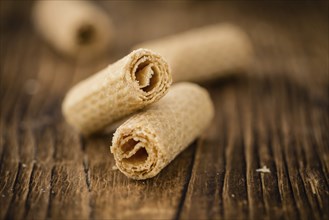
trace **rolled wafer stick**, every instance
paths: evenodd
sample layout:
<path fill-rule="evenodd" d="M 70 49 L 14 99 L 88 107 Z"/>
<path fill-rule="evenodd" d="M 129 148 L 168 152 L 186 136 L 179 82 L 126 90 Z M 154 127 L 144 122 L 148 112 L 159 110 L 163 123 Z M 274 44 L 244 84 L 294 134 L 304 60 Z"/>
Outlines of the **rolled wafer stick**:
<path fill-rule="evenodd" d="M 132 52 L 120 60 L 104 69 L 94 75 L 79 83 L 70 90 L 64 99 L 62 108 L 64 116 L 69 123 L 83 133 L 88 134 L 101 130 L 112 123 L 135 111 L 144 107 L 160 99 L 167 91 L 172 81 L 171 73 L 168 65 L 159 54 L 153 53 L 152 51 L 144 49 L 139 49 Z"/>
<path fill-rule="evenodd" d="M 159 101 L 133 116 L 118 128 L 115 133 L 112 142 L 111 150 L 116 161 L 116 167 L 127 176 L 134 179 L 147 179 L 155 176 L 192 142 L 196 137 L 200 135 L 209 124 L 214 114 L 213 104 L 206 90 L 195 84 L 186 82 L 176 84 L 170 88 L 168 94 Z"/>
<path fill-rule="evenodd" d="M 103 10 L 92 3 L 88 1 L 50 1 L 40 0 L 35 3 L 33 10 L 33 22 L 37 30 L 47 42 L 56 49 L 64 54 L 81 58 L 90 58 L 106 50 L 111 42 L 113 35 L 113 27 L 109 17 Z"/>
<path fill-rule="evenodd" d="M 249 70 L 248 69 L 251 63 L 253 55 L 251 42 L 245 32 L 236 26 L 228 24 L 222 24 L 218 25 L 213 25 L 191 30 L 183 33 L 166 37 L 160 39 L 139 44 L 135 47 L 141 47 L 150 49 L 161 54 L 168 62 L 172 69 L 174 82 L 181 81 L 194 81 L 196 82 L 205 81 L 229 75 L 233 73 Z"/>

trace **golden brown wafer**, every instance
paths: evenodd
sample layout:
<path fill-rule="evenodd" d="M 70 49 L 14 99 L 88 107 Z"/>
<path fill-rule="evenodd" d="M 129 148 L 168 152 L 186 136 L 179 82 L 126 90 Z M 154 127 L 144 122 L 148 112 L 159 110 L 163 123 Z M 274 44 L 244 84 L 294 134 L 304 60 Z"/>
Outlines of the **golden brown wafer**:
<path fill-rule="evenodd" d="M 79 83 L 70 90 L 64 100 L 62 108 L 64 116 L 69 123 L 83 133 L 88 134 L 101 130 L 112 123 L 131 113 L 159 100 L 167 91 L 172 81 L 171 75 L 168 64 L 163 60 L 161 56 L 149 50 L 143 49 L 139 49 L 132 52 L 120 60 L 104 69 L 94 75 Z"/>
<path fill-rule="evenodd" d="M 90 58 L 106 50 L 108 47 L 113 37 L 113 27 L 109 17 L 101 8 L 88 1 L 50 1 L 40 0 L 35 3 L 33 13 L 33 22 L 37 30 L 47 42 L 56 49 L 64 54 L 81 58 Z"/>
<path fill-rule="evenodd" d="M 213 104 L 207 91 L 198 85 L 191 83 L 178 83 L 170 88 L 168 94 L 159 101 L 133 116 L 129 119 L 117 129 L 113 137 L 111 150 L 116 161 L 116 167 L 127 176 L 134 179 L 147 179 L 155 176 L 166 166 L 196 138 L 200 135 L 209 124 L 214 114 Z"/>
<path fill-rule="evenodd" d="M 196 82 L 205 81 L 229 75 L 234 73 L 248 70 L 251 64 L 253 56 L 251 42 L 245 32 L 240 28 L 230 24 L 219 24 L 190 30 L 186 32 L 139 44 L 134 48 L 139 48 L 140 47 L 150 49 L 161 54 L 168 62 L 172 69 L 174 82 L 181 81 L 194 81 Z"/>

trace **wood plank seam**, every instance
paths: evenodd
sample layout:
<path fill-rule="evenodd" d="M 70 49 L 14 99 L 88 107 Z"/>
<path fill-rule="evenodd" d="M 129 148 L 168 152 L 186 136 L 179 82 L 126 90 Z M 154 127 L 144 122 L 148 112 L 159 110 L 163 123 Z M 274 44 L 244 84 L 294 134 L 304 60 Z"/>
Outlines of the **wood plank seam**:
<path fill-rule="evenodd" d="M 18 162 L 18 166 L 16 174 L 15 180 L 12 187 L 13 196 L 12 197 L 10 203 L 6 212 L 5 219 L 11 219 L 10 215 L 10 211 L 13 209 L 12 205 L 14 200 L 16 196 L 16 191 L 18 183 L 19 176 L 21 172 L 22 166 L 21 162 Z"/>
<path fill-rule="evenodd" d="M 88 192 L 91 192 L 91 186 L 89 168 L 88 160 L 88 156 L 86 152 L 86 142 L 84 138 L 84 137 L 81 136 L 79 139 L 82 153 L 83 153 L 83 166 L 85 174 L 86 181 L 86 185 L 88 189 Z"/>
<path fill-rule="evenodd" d="M 291 103 L 292 93 L 291 88 L 296 87 L 288 80 L 284 79 L 283 83 L 280 82 L 279 85 L 281 89 L 279 91 L 282 97 L 283 97 L 279 104 L 276 104 L 276 122 L 277 120 L 276 127 L 273 123 L 272 127 L 278 140 L 279 151 L 280 157 L 283 161 L 282 166 L 283 173 L 287 183 L 287 190 L 286 194 L 287 198 L 282 201 L 288 200 L 291 206 L 291 209 L 288 205 L 284 205 L 287 213 L 292 213 L 290 215 L 297 214 L 297 218 L 301 218 L 301 214 L 297 206 L 296 201 L 296 197 L 295 197 L 291 181 L 292 174 L 288 171 L 290 171 L 287 166 L 288 164 L 288 160 L 292 158 L 287 158 L 286 150 L 289 146 L 285 143 L 290 135 L 285 135 L 286 130 L 284 126 L 285 119 L 283 114 L 278 112 L 284 112 L 291 107 L 290 105 L 285 103 Z M 285 190 L 282 186 L 282 192 Z M 295 216 L 290 216 L 293 217 Z"/>
<path fill-rule="evenodd" d="M 224 202 L 224 190 L 226 174 L 226 169 L 227 159 L 225 151 L 228 144 L 228 134 L 227 123 L 228 121 L 224 114 L 221 118 L 222 118 L 222 122 L 220 126 L 222 127 L 221 131 L 223 131 L 223 136 L 224 138 L 223 143 L 223 149 L 224 147 L 223 154 L 223 162 L 224 176 L 222 180 L 221 185 L 222 186 L 220 190 L 221 191 L 220 196 L 220 200 L 223 204 L 220 206 L 222 207 L 220 211 L 221 216 L 223 219 L 225 215 Z"/>
<path fill-rule="evenodd" d="M 86 152 L 86 141 L 82 135 L 79 139 L 82 152 L 83 152 L 83 166 L 85 174 L 85 180 L 88 191 L 89 197 L 88 206 L 89 204 L 89 219 L 93 219 L 94 206 L 92 205 L 91 196 L 91 185 L 90 172 L 88 160 L 88 156 Z"/>
<path fill-rule="evenodd" d="M 25 203 L 25 207 L 24 216 L 25 219 L 30 209 L 30 197 L 32 190 L 32 185 L 33 179 L 35 172 L 36 165 L 34 161 L 33 162 L 32 169 L 31 173 L 28 187 L 28 191 Z M 34 158 L 36 158 L 35 156 L 37 155 L 35 155 Z"/>
<path fill-rule="evenodd" d="M 50 186 L 50 190 L 47 209 L 46 215 L 47 219 L 50 219 L 51 217 L 51 207 L 53 196 L 54 198 L 53 191 L 53 187 L 54 177 L 55 165 L 52 165 L 51 171 Z"/>
<path fill-rule="evenodd" d="M 236 91 L 235 97 L 236 107 L 237 105 L 238 119 L 239 123 L 238 132 L 241 136 L 239 145 L 241 145 L 242 151 L 242 156 L 243 154 L 242 160 L 243 172 L 242 172 L 244 180 L 244 188 L 246 192 L 246 199 L 247 207 L 249 207 L 250 199 L 248 196 L 249 194 L 248 186 L 247 185 L 248 181 L 247 176 L 247 159 L 246 161 L 247 155 L 245 141 L 246 138 L 243 131 L 243 124 L 242 113 L 243 109 L 241 105 L 241 102 L 239 102 L 239 96 L 237 92 Z M 250 210 L 247 210 L 246 216 L 249 216 L 250 212 Z"/>
<path fill-rule="evenodd" d="M 193 168 L 195 159 L 196 151 L 197 147 L 199 147 L 202 142 L 202 138 L 199 138 L 196 145 L 193 145 L 193 150 L 192 159 L 193 157 L 191 164 L 190 164 L 188 169 L 189 171 L 187 176 L 186 177 L 184 185 L 182 192 L 180 201 L 178 204 L 178 206 L 176 214 L 174 218 L 176 220 L 180 219 L 180 217 L 183 207 L 187 193 L 189 185 L 191 178 Z"/>
<path fill-rule="evenodd" d="M 297 206 L 296 202 L 296 198 L 293 192 L 291 180 L 291 175 L 287 166 L 287 157 L 284 151 L 284 149 L 282 149 L 282 147 L 280 147 L 281 149 L 281 153 L 283 156 L 284 163 L 283 164 L 283 169 L 284 169 L 286 174 L 287 174 L 288 187 L 289 189 L 290 195 L 292 198 L 293 204 L 293 208 L 294 208 L 296 212 L 295 213 L 297 214 L 297 218 L 301 219 L 301 214 Z M 283 140 L 282 141 L 283 137 L 282 135 L 279 139 L 281 143 L 280 142 L 280 146 L 285 146 L 284 145 Z"/>
<path fill-rule="evenodd" d="M 320 192 L 316 190 L 318 189 L 317 185 L 315 188 L 313 181 L 318 181 L 322 175 L 325 183 L 323 188 L 327 188 L 327 192 L 328 192 L 328 188 L 326 185 L 326 179 L 324 173 L 322 172 L 321 165 L 321 161 L 319 157 L 319 155 L 316 148 L 317 148 L 313 135 L 314 135 L 313 131 L 310 133 L 306 134 L 309 139 L 307 141 L 304 134 L 304 143 L 302 143 L 303 149 L 310 148 L 313 150 L 312 155 L 313 156 L 315 160 L 311 163 L 307 162 L 306 168 L 304 171 L 304 184 L 310 188 L 311 192 L 311 193 L 306 194 L 309 199 L 314 199 L 315 196 L 315 203 L 313 206 L 317 211 L 314 210 L 320 220 L 323 215 L 323 218 L 325 213 L 325 209 L 322 204 L 322 200 L 320 196 Z M 302 106 L 305 108 L 299 110 L 299 114 L 300 116 L 303 120 L 302 121 L 307 128 L 312 128 L 311 120 L 309 114 L 305 113 L 311 111 L 310 107 L 306 106 Z M 313 175 L 314 171 L 319 173 L 319 177 L 314 174 Z M 320 168 L 315 170 L 315 167 Z"/>

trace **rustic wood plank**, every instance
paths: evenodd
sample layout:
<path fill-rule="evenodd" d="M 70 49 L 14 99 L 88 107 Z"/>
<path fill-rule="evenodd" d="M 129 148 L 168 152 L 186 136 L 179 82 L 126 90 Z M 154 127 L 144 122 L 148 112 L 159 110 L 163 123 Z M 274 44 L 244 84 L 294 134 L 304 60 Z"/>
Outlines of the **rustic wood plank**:
<path fill-rule="evenodd" d="M 49 204 L 49 200 L 50 196 L 54 191 L 50 190 L 51 184 L 51 173 L 53 161 L 53 154 L 55 141 L 54 140 L 54 134 L 51 128 L 49 126 L 43 127 L 44 131 L 42 133 L 40 130 L 36 132 L 36 137 L 37 141 L 36 146 L 36 152 L 35 161 L 33 165 L 33 169 L 30 180 L 29 187 L 29 192 L 26 200 L 26 204 L 25 215 L 26 219 L 45 219 L 47 216 L 47 212 Z"/>
<path fill-rule="evenodd" d="M 289 216 L 291 218 L 298 218 L 298 212 L 296 212 L 295 202 L 292 194 L 291 185 L 286 165 L 288 158 L 286 158 L 283 152 L 282 139 L 280 136 L 280 128 L 278 123 L 280 120 L 280 114 L 282 114 L 282 109 L 280 112 L 280 104 L 284 103 L 285 95 L 280 95 L 281 99 L 279 103 L 274 95 L 271 97 L 269 103 L 272 107 L 266 106 L 268 111 L 273 111 L 273 114 L 270 114 L 269 121 L 270 134 L 272 138 L 273 142 L 272 148 L 276 169 L 278 180 L 278 186 L 280 194 L 283 210 L 285 216 Z M 279 86 L 277 93 L 280 94 L 280 92 L 285 91 L 285 87 Z"/>
<path fill-rule="evenodd" d="M 282 114 L 278 122 L 281 124 L 281 131 L 283 151 L 285 155 L 287 168 L 295 202 L 301 219 L 313 219 L 317 216 L 314 216 L 309 203 L 306 196 L 304 187 L 303 182 L 300 175 L 299 169 L 298 158 L 302 159 L 302 155 L 297 153 L 301 147 L 297 145 L 293 135 L 292 125 L 294 125 L 294 121 L 290 119 L 292 119 L 294 114 L 295 114 L 293 105 L 300 106 L 301 103 L 295 103 L 287 104 L 288 100 L 294 97 L 290 97 L 284 102 L 286 106 L 285 106 L 287 114 Z M 292 111 L 288 110 L 291 109 Z"/>
<path fill-rule="evenodd" d="M 32 171 L 34 154 L 35 150 L 34 136 L 32 130 L 30 126 L 24 124 L 25 120 L 29 117 L 28 113 L 26 106 L 28 106 L 30 100 L 30 96 L 28 88 L 26 87 L 26 83 L 29 78 L 33 76 L 36 68 L 36 64 L 35 60 L 30 62 L 27 58 L 34 55 L 36 51 L 33 46 L 34 38 L 24 38 L 24 45 L 26 45 L 26 52 L 22 54 L 24 55 L 25 59 L 19 64 L 20 68 L 19 74 L 23 75 L 18 77 L 21 79 L 20 83 L 15 82 L 15 86 L 19 86 L 18 92 L 20 97 L 18 101 L 21 106 L 18 107 L 17 124 L 17 134 L 16 138 L 18 143 L 19 163 L 16 179 L 15 183 L 13 187 L 14 194 L 7 212 L 7 218 L 12 219 L 19 219 L 24 218 L 25 201 L 28 193 L 29 186 L 29 182 Z M 23 66 L 27 69 L 22 69 Z"/>
<path fill-rule="evenodd" d="M 106 218 L 110 216 L 121 219 L 141 218 L 152 219 L 171 219 L 175 217 L 179 204 L 183 192 L 187 186 L 189 180 L 188 176 L 191 169 L 195 147 L 191 147 L 180 155 L 176 160 L 163 170 L 160 175 L 152 179 L 143 181 L 138 181 L 130 180 L 117 170 L 113 170 L 114 160 L 111 156 L 109 151 L 111 135 L 103 137 L 96 137 L 87 140 L 85 145 L 87 157 L 87 166 L 90 188 L 90 205 L 92 210 L 90 214 L 90 218 Z"/>
<path fill-rule="evenodd" d="M 304 106 L 296 110 L 294 120 L 297 126 L 295 131 L 297 136 L 300 141 L 300 146 L 303 150 L 305 160 L 300 163 L 300 173 L 303 180 L 307 196 L 312 208 L 314 215 L 319 219 L 328 215 L 324 208 L 323 204 L 328 204 L 328 184 L 322 171 L 321 167 L 321 163 L 315 149 L 316 146 L 312 143 L 312 139 L 313 133 L 310 126 L 306 124 L 308 116 L 310 113 L 307 111 L 308 107 Z M 324 211 L 324 213 L 321 212 Z"/>
<path fill-rule="evenodd" d="M 223 101 L 222 105 L 226 106 L 223 116 L 227 119 L 225 123 L 227 126 L 227 139 L 228 137 L 227 145 L 225 151 L 226 164 L 225 169 L 224 185 L 223 189 L 224 211 L 224 217 L 228 219 L 236 218 L 237 219 L 245 219 L 248 215 L 248 202 L 246 186 L 246 182 L 247 182 L 245 173 L 246 165 L 244 147 L 242 137 L 240 136 L 241 132 L 241 128 L 239 124 L 239 120 L 238 115 L 239 110 L 237 104 L 237 95 L 233 89 L 234 88 L 229 88 L 225 98 Z"/>
<path fill-rule="evenodd" d="M 257 115 L 255 107 L 255 100 L 251 99 L 255 96 L 256 91 L 252 87 L 252 83 L 249 79 L 248 84 L 248 90 L 243 93 L 248 95 L 248 99 L 241 94 L 238 95 L 238 101 L 240 104 L 240 110 L 244 113 L 241 116 L 241 120 L 243 133 L 244 143 L 246 153 L 246 170 L 247 186 L 249 209 L 249 218 L 251 219 L 268 217 L 268 214 L 266 217 L 266 212 L 263 198 L 262 181 L 262 174 L 255 171 L 261 167 L 259 157 L 258 150 L 259 146 L 259 142 L 257 130 L 255 123 L 257 119 Z"/>
<path fill-rule="evenodd" d="M 24 152 L 28 153 L 23 156 L 21 151 L 20 161 L 18 165 L 18 169 L 16 178 L 15 182 L 13 186 L 13 192 L 14 194 L 10 203 L 7 213 L 6 217 L 10 219 L 15 219 L 24 218 L 25 201 L 28 193 L 30 177 L 32 172 L 33 164 L 32 160 L 33 156 L 34 149 L 34 142 L 32 134 L 30 128 L 26 131 L 19 134 L 23 137 L 23 141 L 19 144 L 24 146 L 26 150 Z"/>
<path fill-rule="evenodd" d="M 60 144 L 60 141 L 67 140 L 68 135 L 64 132 L 65 139 L 61 136 L 53 140 L 47 138 L 42 140 L 39 144 L 45 144 L 46 147 L 53 146 L 53 141 L 55 142 L 56 150 L 42 148 L 38 148 L 39 150 L 36 154 L 36 160 L 32 160 L 34 156 L 33 149 L 29 149 L 26 144 L 23 143 L 24 148 L 21 148 L 21 154 L 29 153 L 28 162 L 25 163 L 24 155 L 21 160 L 18 174 L 16 181 L 19 187 L 15 190 L 22 193 L 17 193 L 12 202 L 7 215 L 8 218 L 21 218 L 25 215 L 31 219 L 37 216 L 61 218 L 67 216 L 67 210 L 75 205 L 78 207 L 84 204 L 82 199 L 76 199 L 80 202 L 71 201 L 71 197 L 58 198 L 55 194 L 59 191 L 68 186 L 64 184 L 56 184 L 60 187 L 52 187 L 52 182 L 60 183 L 68 181 L 71 185 L 72 180 L 74 187 L 83 190 L 85 189 L 85 181 L 82 182 L 76 181 L 75 173 L 80 172 L 84 181 L 85 176 L 82 163 L 73 163 L 78 160 L 77 149 L 81 151 L 79 143 L 72 146 L 77 146 L 78 148 L 72 148 L 71 142 Z M 35 94 L 31 101 L 31 104 L 27 106 L 27 110 L 29 118 L 23 120 L 20 126 L 29 131 L 32 129 L 43 129 L 45 125 L 54 124 L 54 121 L 49 121 L 49 113 L 54 120 L 53 112 L 58 112 L 59 100 L 51 97 L 58 97 L 64 92 L 62 87 L 68 86 L 67 75 L 65 78 L 63 74 L 69 74 L 72 69 L 65 69 L 65 65 L 61 64 L 60 68 L 55 68 L 53 72 L 52 65 L 48 66 L 49 62 L 44 62 L 41 66 L 39 73 L 39 78 L 33 79 L 37 83 L 44 89 L 43 93 Z M 72 213 L 68 216 L 77 217 L 84 216 L 82 212 L 78 211 L 76 213 Z M 74 189 L 68 195 L 73 197 L 80 196 Z M 39 118 L 37 122 L 31 121 L 32 116 Z M 13 207 L 19 207 L 20 212 L 14 212 Z M 54 128 L 62 131 L 64 129 L 59 125 Z M 63 134 L 55 130 L 53 135 Z M 45 175 L 45 179 L 40 179 L 40 174 Z M 48 201 L 43 206 L 40 201 Z M 52 156 L 58 165 L 53 164 Z M 52 210 L 52 204 L 57 202 L 60 205 L 54 205 Z M 45 140 L 52 141 L 49 143 L 43 143 Z M 27 169 L 29 174 L 24 174 Z M 72 165 L 66 165 L 67 161 Z M 71 152 L 66 150 L 71 148 Z M 82 208 L 84 210 L 88 211 L 88 209 Z M 58 107 L 54 108 L 54 104 Z M 41 116 L 37 114 L 41 112 Z M 45 134 L 49 136 L 49 132 Z"/>
<path fill-rule="evenodd" d="M 19 161 L 29 161 L 29 153 L 25 149 L 20 147 L 23 143 L 27 148 L 31 149 L 31 134 L 28 132 L 24 135 L 21 128 L 21 120 L 24 114 L 25 95 L 22 86 L 22 82 L 17 82 L 17 78 L 20 77 L 24 79 L 27 75 L 20 76 L 22 70 L 21 65 L 25 65 L 29 63 L 27 58 L 29 54 L 24 53 L 19 55 L 13 54 L 7 57 L 15 58 L 8 63 L 8 66 L 4 66 L 2 71 L 8 71 L 6 75 L 2 75 L 1 80 L 3 82 L 2 87 L 3 100 L 1 104 L 1 121 L 4 126 L 3 129 L 9 128 L 7 133 L 5 133 L 4 147 L 2 157 L 0 174 L 3 185 L 1 187 L 1 209 L 4 211 L 0 213 L 3 219 L 5 215 L 10 218 L 14 215 L 13 209 L 17 203 L 20 203 L 20 207 L 24 207 L 23 200 L 21 202 L 19 198 L 26 195 L 26 185 L 23 181 L 28 180 L 31 169 L 25 164 Z M 13 39 L 8 39 L 7 43 L 17 40 L 18 46 L 22 46 L 28 41 L 21 39 L 20 40 L 14 37 Z M 15 212 L 15 214 L 21 215 L 24 209 L 20 208 L 20 212 Z M 5 100 L 9 100 L 6 104 Z M 8 116 L 13 115 L 13 118 Z"/>
<path fill-rule="evenodd" d="M 218 103 L 215 107 L 217 113 L 215 116 L 214 122 L 207 132 L 205 132 L 198 142 L 196 154 L 191 177 L 183 208 L 179 216 L 183 219 L 187 219 L 198 218 L 196 219 L 206 218 L 213 219 L 223 217 L 223 189 L 225 169 L 225 155 L 224 151 L 226 144 L 226 133 L 224 123 L 224 119 L 221 115 L 223 107 L 222 108 L 221 100 L 223 99 L 222 95 L 216 95 L 225 91 L 223 88 L 213 88 L 212 93 L 212 98 Z"/>
<path fill-rule="evenodd" d="M 54 126 L 53 133 L 54 137 L 53 139 L 55 148 L 53 152 L 53 165 L 51 168 L 47 165 L 47 175 L 50 175 L 50 187 L 48 184 L 46 192 L 49 194 L 49 201 L 47 213 L 47 217 L 58 219 L 65 218 L 81 218 L 86 219 L 89 215 L 89 199 L 88 190 L 85 177 L 85 173 L 83 165 L 83 152 L 81 146 L 80 139 L 77 133 L 72 130 L 63 120 L 61 117 L 57 116 L 57 121 Z M 53 97 L 58 97 L 58 95 L 63 93 L 62 87 L 68 87 L 70 83 L 64 75 L 67 73 L 72 80 L 74 73 L 72 68 L 68 68 L 62 63 L 61 67 L 56 69 L 54 73 L 56 75 L 52 90 Z M 52 108 L 55 106 L 55 111 L 58 113 L 60 109 L 60 99 L 54 99 L 45 107 Z"/>
<path fill-rule="evenodd" d="M 3 154 L 1 160 L 1 168 L 0 172 L 1 180 L 1 195 L 0 206 L 2 211 L 1 214 L 1 219 L 4 219 L 5 216 L 9 207 L 14 194 L 14 187 L 19 170 L 19 156 L 18 152 L 17 133 L 17 116 L 12 126 L 7 126 L 8 134 L 5 141 L 5 146 Z M 18 111 L 13 111 L 16 112 Z M 15 122 L 16 119 L 16 124 Z"/>
<path fill-rule="evenodd" d="M 310 122 L 312 125 L 314 133 L 314 143 L 316 147 L 317 145 L 317 153 L 319 157 L 321 164 L 322 171 L 326 179 L 326 183 L 329 184 L 329 148 L 325 147 L 329 145 L 329 138 L 326 132 L 328 130 L 329 126 L 329 119 L 326 114 L 325 112 L 328 112 L 329 104 L 329 100 L 327 99 L 328 100 L 323 100 L 324 104 L 322 108 L 322 103 L 319 107 L 316 100 L 315 106 L 313 110 L 313 114 L 311 115 L 310 116 Z"/>

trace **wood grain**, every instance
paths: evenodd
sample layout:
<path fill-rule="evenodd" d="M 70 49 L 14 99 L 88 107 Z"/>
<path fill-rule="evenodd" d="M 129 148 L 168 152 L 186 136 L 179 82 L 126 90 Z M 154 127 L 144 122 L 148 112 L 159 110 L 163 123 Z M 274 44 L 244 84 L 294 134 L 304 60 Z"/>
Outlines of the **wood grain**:
<path fill-rule="evenodd" d="M 108 11 L 116 25 L 117 42 L 101 59 L 88 62 L 82 62 L 61 56 L 35 34 L 29 21 L 30 3 L 18 3 L 14 1 L 1 1 L 0 20 L 1 33 L 0 48 L 0 219 L 282 219 L 329 219 L 329 126 L 328 19 L 328 2 L 287 2 L 269 1 L 265 3 L 256 1 L 250 3 L 217 1 L 201 2 L 197 1 L 181 2 L 126 2 L 107 1 L 97 2 Z M 252 70 L 247 73 L 240 73 L 235 77 L 215 81 L 204 85 L 208 89 L 215 104 L 216 114 L 211 126 L 192 144 L 155 178 L 144 181 L 129 180 L 114 167 L 114 160 L 109 150 L 113 133 L 101 134 L 91 137 L 83 137 L 66 124 L 61 114 L 61 102 L 67 90 L 74 84 L 128 53 L 131 46 L 139 42 L 200 26 L 224 21 L 228 21 L 239 25 L 247 31 L 253 43 L 255 51 L 255 62 Z M 255 170 L 264 166 L 270 169 L 271 173 L 260 173 Z"/>

